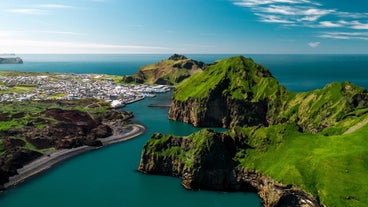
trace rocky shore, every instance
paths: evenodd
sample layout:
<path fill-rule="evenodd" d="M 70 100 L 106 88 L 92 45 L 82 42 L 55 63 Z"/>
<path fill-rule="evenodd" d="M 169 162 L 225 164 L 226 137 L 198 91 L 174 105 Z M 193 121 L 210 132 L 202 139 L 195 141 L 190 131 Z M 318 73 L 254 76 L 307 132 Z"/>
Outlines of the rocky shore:
<path fill-rule="evenodd" d="M 83 153 L 93 150 L 102 148 L 98 146 L 89 146 L 86 145 L 78 147 L 69 149 L 61 149 L 49 152 L 33 161 L 27 164 L 21 168 L 17 170 L 17 174 L 10 177 L 8 182 L 0 186 L 0 192 L 8 188 L 16 185 L 23 182 L 28 179 L 35 175 L 40 173 L 50 168 L 55 165 L 60 163 L 68 159 Z M 104 138 L 99 139 L 104 147 L 112 144 L 129 140 L 138 136 L 145 132 L 145 128 L 141 125 L 135 124 L 131 124 L 124 126 L 122 126 L 116 123 L 110 123 L 114 132 L 111 136 Z"/>
<path fill-rule="evenodd" d="M 144 132 L 144 127 L 134 124 L 130 121 L 133 116 L 132 112 L 120 111 L 111 109 L 108 103 L 100 100 L 92 99 L 79 99 L 81 100 L 39 101 L 28 101 L 8 103 L 0 103 L 2 110 L 0 114 L 0 185 L 3 188 L 14 185 L 32 175 L 44 170 L 61 161 L 77 154 L 111 144 L 117 142 L 126 140 L 139 135 Z"/>
<path fill-rule="evenodd" d="M 188 189 L 204 189 L 226 191 L 250 191 L 259 193 L 264 206 L 316 207 L 325 204 L 331 206 L 356 206 L 352 202 L 363 202 L 364 195 L 355 200 L 359 183 L 348 192 L 344 182 L 336 182 L 340 186 L 335 186 L 335 181 L 344 176 L 352 180 L 350 165 L 345 165 L 356 157 L 356 162 L 360 163 L 360 151 L 354 150 L 363 143 L 364 131 L 350 137 L 342 135 L 354 132 L 367 123 L 368 109 L 368 94 L 366 89 L 347 82 L 332 82 L 321 89 L 305 92 L 293 92 L 280 85 L 268 69 L 245 57 L 237 56 L 218 61 L 208 67 L 202 72 L 194 75 L 176 87 L 169 110 L 169 119 L 189 123 L 196 127 L 214 127 L 231 128 L 227 132 L 219 133 L 209 130 L 203 130 L 185 137 L 170 135 L 154 134 L 144 147 L 138 171 L 146 173 L 182 177 L 184 187 Z M 357 172 L 358 177 L 363 175 L 365 164 L 357 164 L 362 170 Z M 331 170 L 318 167 L 329 162 Z M 338 152 L 342 149 L 346 154 L 335 153 L 331 155 L 330 151 Z M 351 142 L 355 139 L 359 139 L 359 145 Z M 276 179 L 290 184 L 278 183 Z M 342 175 L 334 172 L 346 172 Z M 343 205 L 344 201 L 350 205 Z"/>
<path fill-rule="evenodd" d="M 178 177 L 182 179 L 182 184 L 186 189 L 195 190 L 203 189 L 221 191 L 232 191 L 255 192 L 262 198 L 262 205 L 266 207 L 282 207 L 286 206 L 301 207 L 318 207 L 322 206 L 316 198 L 299 188 L 293 185 L 286 185 L 276 181 L 258 172 L 240 166 L 236 159 L 236 155 L 238 151 L 250 148 L 240 137 L 233 137 L 225 133 L 218 133 L 211 130 L 203 130 L 188 137 L 180 137 L 169 135 L 156 134 L 148 141 L 143 150 L 141 160 L 138 171 L 150 174 L 165 175 Z"/>

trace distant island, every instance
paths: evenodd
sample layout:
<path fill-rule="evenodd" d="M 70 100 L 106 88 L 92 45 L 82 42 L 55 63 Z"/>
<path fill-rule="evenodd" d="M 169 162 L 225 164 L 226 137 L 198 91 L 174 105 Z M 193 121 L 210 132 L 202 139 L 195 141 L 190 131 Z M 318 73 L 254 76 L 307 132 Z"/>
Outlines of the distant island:
<path fill-rule="evenodd" d="M 0 57 L 0 64 L 23 64 L 23 60 L 19 57 Z"/>
<path fill-rule="evenodd" d="M 368 133 L 368 94 L 366 89 L 347 82 L 327 84 L 324 88 L 308 92 L 294 93 L 278 83 L 268 69 L 245 57 L 237 56 L 218 61 L 204 70 L 197 73 L 185 80 L 176 87 L 169 111 L 169 118 L 202 127 L 222 127 L 231 129 L 223 133 L 205 129 L 188 136 L 154 134 L 144 147 L 138 171 L 146 173 L 181 177 L 184 188 L 257 192 L 262 199 L 263 206 L 302 206 L 307 207 L 332 206 L 351 207 L 366 206 L 368 202 L 368 190 L 367 165 L 368 143 L 366 137 Z"/>

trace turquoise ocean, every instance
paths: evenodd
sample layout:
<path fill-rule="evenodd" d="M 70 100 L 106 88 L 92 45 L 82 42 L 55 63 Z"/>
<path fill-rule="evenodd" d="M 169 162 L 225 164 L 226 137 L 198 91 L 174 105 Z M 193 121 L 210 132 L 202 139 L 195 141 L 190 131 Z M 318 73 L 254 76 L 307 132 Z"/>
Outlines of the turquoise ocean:
<path fill-rule="evenodd" d="M 159 207 L 188 207 L 220 206 L 233 207 L 259 207 L 261 201 L 255 193 L 241 193 L 198 191 L 187 191 L 180 186 L 180 179 L 170 177 L 146 175 L 136 172 L 139 163 L 141 151 L 145 143 L 154 132 L 169 133 L 180 135 L 187 135 L 199 129 L 183 123 L 174 122 L 167 120 L 167 109 L 161 108 L 151 108 L 147 105 L 154 103 L 169 103 L 171 94 L 167 93 L 129 105 L 123 109 L 133 111 L 135 115 L 134 121 L 141 123 L 147 128 L 146 133 L 132 140 L 110 146 L 74 157 L 23 183 L 0 194 L 0 207 L 7 207 L 39 207 L 94 206 L 121 207 L 140 207 L 144 206 Z M 278 80 L 289 89 L 295 91 L 305 91 L 320 88 L 332 81 L 349 81 L 368 89 L 368 55 L 256 55 L 246 56 L 267 67 Z M 171 55 L 163 55 L 20 55 L 25 63 L 21 65 L 0 65 L 0 70 L 9 70 L 43 72 L 83 73 L 98 73 L 120 75 L 127 75 L 135 73 L 142 65 L 153 63 L 167 58 Z M 233 55 L 201 55 L 186 55 L 190 58 L 208 63 Z"/>

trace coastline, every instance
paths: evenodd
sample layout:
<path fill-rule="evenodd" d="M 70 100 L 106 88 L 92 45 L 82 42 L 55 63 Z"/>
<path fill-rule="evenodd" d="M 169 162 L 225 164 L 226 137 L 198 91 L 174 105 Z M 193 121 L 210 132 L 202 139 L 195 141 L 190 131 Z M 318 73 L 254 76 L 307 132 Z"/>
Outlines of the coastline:
<path fill-rule="evenodd" d="M 85 146 L 69 149 L 63 149 L 54 151 L 50 153 L 47 153 L 41 157 L 31 162 L 19 169 L 17 169 L 18 174 L 9 178 L 9 182 L 6 183 L 2 186 L 0 186 L 0 193 L 5 190 L 18 184 L 22 183 L 26 180 L 46 170 L 51 168 L 51 167 L 77 155 L 90 151 L 99 149 L 106 146 L 116 143 L 126 141 L 137 137 L 145 132 L 145 127 L 141 125 L 137 124 L 129 124 L 122 127 L 118 127 L 114 126 L 113 129 L 114 132 L 112 136 L 98 139 L 102 142 L 102 147 Z"/>

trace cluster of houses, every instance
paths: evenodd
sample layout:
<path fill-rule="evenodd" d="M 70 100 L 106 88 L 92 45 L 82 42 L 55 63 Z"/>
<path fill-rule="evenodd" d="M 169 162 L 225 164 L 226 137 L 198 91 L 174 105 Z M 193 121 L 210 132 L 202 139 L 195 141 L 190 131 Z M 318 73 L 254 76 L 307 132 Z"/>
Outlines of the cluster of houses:
<path fill-rule="evenodd" d="M 25 100 L 68 99 L 95 98 L 111 102 L 111 107 L 121 107 L 129 103 L 144 99 L 146 97 L 151 97 L 155 96 L 155 93 L 164 93 L 170 91 L 169 87 L 161 85 L 128 85 L 116 84 L 113 79 L 104 77 L 103 75 L 87 74 L 59 74 L 61 75 L 39 76 L 0 76 L 0 101 L 21 101 Z M 11 90 L 12 88 L 20 86 L 30 90 Z"/>

